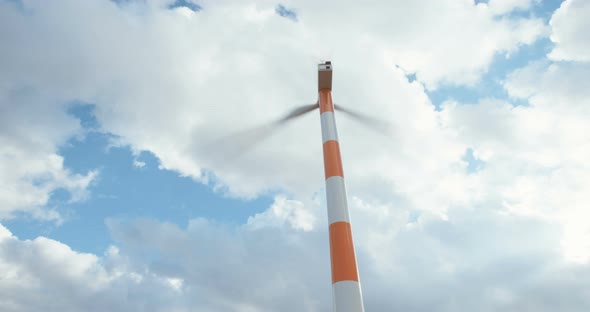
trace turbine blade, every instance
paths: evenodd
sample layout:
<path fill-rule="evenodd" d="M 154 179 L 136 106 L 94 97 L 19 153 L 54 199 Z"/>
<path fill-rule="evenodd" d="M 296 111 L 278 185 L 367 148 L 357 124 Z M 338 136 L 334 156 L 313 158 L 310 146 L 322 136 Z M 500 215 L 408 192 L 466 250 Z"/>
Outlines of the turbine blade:
<path fill-rule="evenodd" d="M 334 105 L 336 110 L 345 114 L 367 127 L 374 131 L 376 131 L 385 136 L 389 136 L 392 129 L 392 126 L 390 122 L 355 111 L 354 111 L 336 104 Z"/>
<path fill-rule="evenodd" d="M 316 104 L 312 104 L 303 106 L 296 108 L 293 110 L 288 114 L 282 118 L 278 120 L 279 123 L 283 123 L 303 115 L 316 109 L 319 108 L 319 103 L 314 103 Z"/>
<path fill-rule="evenodd" d="M 237 132 L 220 138 L 208 144 L 209 150 L 214 150 L 218 154 L 215 158 L 223 160 L 225 162 L 230 161 L 245 153 L 275 133 L 276 131 L 287 123 L 312 111 L 319 108 L 319 103 L 306 105 L 293 109 L 292 111 L 280 118 L 255 127 L 245 129 Z"/>

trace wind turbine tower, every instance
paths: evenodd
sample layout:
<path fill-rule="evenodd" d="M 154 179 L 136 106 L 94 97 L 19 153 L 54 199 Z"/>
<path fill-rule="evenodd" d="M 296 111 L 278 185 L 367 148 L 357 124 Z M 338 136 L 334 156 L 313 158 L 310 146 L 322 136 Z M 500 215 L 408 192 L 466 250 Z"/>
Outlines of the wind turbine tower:
<path fill-rule="evenodd" d="M 332 74 L 333 66 L 329 60 L 318 65 L 318 78 L 319 102 L 323 147 L 324 164 L 326 183 L 327 204 L 329 227 L 329 237 L 331 265 L 333 304 L 333 312 L 363 312 L 364 308 L 351 228 L 350 218 L 348 210 L 342 163 L 334 114 L 335 108 L 332 99 Z"/>

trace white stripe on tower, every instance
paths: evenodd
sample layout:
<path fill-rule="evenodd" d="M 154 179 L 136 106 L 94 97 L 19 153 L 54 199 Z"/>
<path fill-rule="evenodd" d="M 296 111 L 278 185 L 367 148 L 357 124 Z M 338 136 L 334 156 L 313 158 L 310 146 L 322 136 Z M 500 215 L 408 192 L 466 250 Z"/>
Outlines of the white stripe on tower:
<path fill-rule="evenodd" d="M 362 296 L 358 273 L 346 197 L 346 193 L 343 175 L 342 165 L 334 115 L 334 108 L 331 95 L 331 64 L 326 68 L 326 64 L 320 64 L 319 77 L 319 100 L 323 145 L 329 227 L 331 264 L 333 289 L 333 306 L 335 312 L 360 312 L 364 311 Z M 326 74 L 329 69 L 329 76 Z"/>

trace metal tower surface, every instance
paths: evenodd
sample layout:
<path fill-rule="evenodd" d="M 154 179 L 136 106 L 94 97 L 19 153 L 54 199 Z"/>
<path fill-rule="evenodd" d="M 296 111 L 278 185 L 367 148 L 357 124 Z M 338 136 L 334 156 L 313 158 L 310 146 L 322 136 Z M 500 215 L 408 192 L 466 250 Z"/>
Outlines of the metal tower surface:
<path fill-rule="evenodd" d="M 329 236 L 331 263 L 333 304 L 333 312 L 359 312 L 364 311 L 361 289 L 357 266 L 347 202 L 340 151 L 336 127 L 334 112 L 335 111 L 331 93 L 332 87 L 332 63 L 328 61 L 318 65 L 318 77 L 319 103 L 321 123 L 326 184 L 327 205 L 329 226 Z"/>

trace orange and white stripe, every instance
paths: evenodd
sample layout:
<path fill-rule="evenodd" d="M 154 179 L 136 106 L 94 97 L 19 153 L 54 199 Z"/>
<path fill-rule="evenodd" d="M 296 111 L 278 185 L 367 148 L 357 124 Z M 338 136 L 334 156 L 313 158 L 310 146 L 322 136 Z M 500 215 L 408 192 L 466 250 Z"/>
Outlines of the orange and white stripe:
<path fill-rule="evenodd" d="M 329 228 L 333 299 L 333 312 L 357 312 L 364 311 L 363 302 L 353 242 L 344 181 L 342 165 L 334 114 L 334 107 L 331 95 L 331 71 L 329 88 L 323 88 L 320 82 L 319 99 L 323 146 Z"/>

